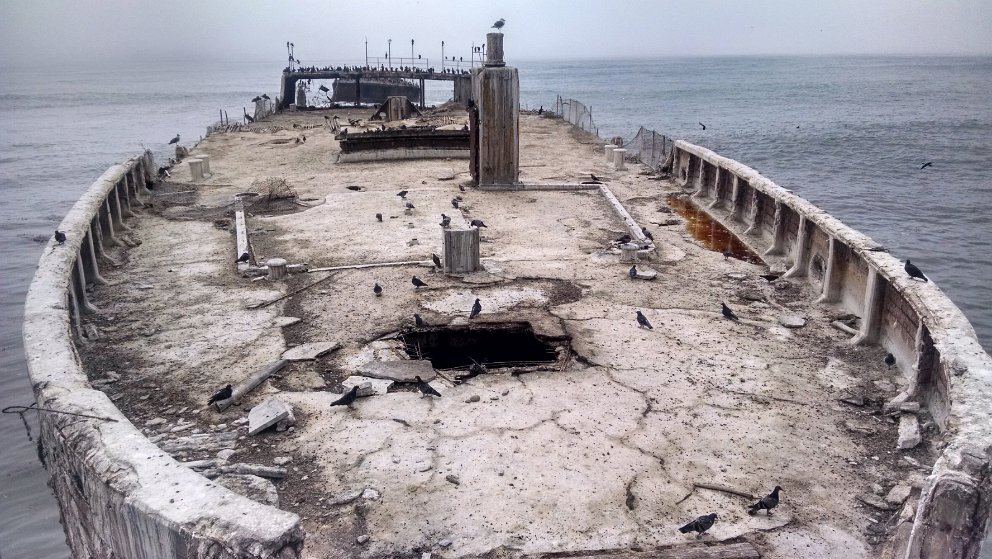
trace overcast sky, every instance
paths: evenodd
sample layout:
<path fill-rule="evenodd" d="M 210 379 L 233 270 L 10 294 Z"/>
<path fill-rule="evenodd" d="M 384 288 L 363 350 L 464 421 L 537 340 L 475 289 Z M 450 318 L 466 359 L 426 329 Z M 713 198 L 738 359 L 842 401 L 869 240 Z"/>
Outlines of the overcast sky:
<path fill-rule="evenodd" d="M 161 0 L 0 0 L 0 65 L 90 61 L 106 63 L 136 60 L 177 60 L 262 61 L 285 60 L 285 41 L 292 41 L 302 62 L 363 60 L 366 36 L 371 56 L 385 55 L 388 39 L 392 39 L 393 57 L 409 56 L 411 38 L 418 54 L 438 60 L 443 39 L 447 53 L 468 57 L 472 41 L 480 42 L 496 18 L 506 18 L 506 60 L 575 58 L 648 57 L 694 55 L 805 54 L 992 54 L 992 0 L 616 0 L 606 1 L 566 0 L 350 1 Z"/>

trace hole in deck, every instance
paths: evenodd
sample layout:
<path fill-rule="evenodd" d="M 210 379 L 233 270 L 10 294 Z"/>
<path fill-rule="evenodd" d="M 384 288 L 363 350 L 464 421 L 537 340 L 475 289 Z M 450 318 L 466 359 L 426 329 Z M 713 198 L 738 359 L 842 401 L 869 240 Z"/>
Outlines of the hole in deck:
<path fill-rule="evenodd" d="M 559 356 L 557 349 L 561 344 L 548 343 L 537 336 L 529 323 L 525 322 L 495 323 L 417 328 L 409 331 L 402 335 L 407 354 L 413 359 L 429 359 L 435 369 L 466 369 L 475 362 L 485 365 L 489 368 L 538 365 L 557 361 Z"/>
<path fill-rule="evenodd" d="M 764 264 L 763 260 L 753 252 L 731 232 L 721 224 L 695 205 L 688 197 L 675 194 L 667 196 L 667 202 L 681 217 L 685 218 L 687 231 L 707 249 L 720 252 L 727 253 L 734 258 L 756 264 Z"/>

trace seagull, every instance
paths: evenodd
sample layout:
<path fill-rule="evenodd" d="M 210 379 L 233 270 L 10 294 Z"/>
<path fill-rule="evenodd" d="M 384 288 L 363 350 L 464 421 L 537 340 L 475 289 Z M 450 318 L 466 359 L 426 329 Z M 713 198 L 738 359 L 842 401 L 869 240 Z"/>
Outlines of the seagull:
<path fill-rule="evenodd" d="M 924 169 L 928 167 L 931 167 L 933 163 L 931 162 L 927 162 L 923 164 L 920 169 Z"/>
<path fill-rule="evenodd" d="M 470 313 L 470 319 L 473 319 L 481 313 L 482 309 L 481 302 L 480 304 L 480 299 L 476 298 Z"/>
<path fill-rule="evenodd" d="M 439 269 L 443 266 L 442 265 L 440 259 L 438 255 L 434 253 L 432 253 L 432 261 L 435 267 Z"/>
<path fill-rule="evenodd" d="M 712 513 L 710 514 L 701 516 L 685 525 L 678 530 L 682 533 L 688 533 L 692 531 L 698 532 L 696 537 L 698 538 L 702 536 L 707 530 L 713 526 L 717 518 L 717 513 Z"/>
<path fill-rule="evenodd" d="M 642 227 L 641 230 L 642 234 L 649 240 L 653 242 L 654 241 L 653 236 L 646 228 L 647 227 Z"/>
<path fill-rule="evenodd" d="M 378 297 L 382 295 L 383 289 L 377 282 L 374 285 L 373 290 L 374 294 Z"/>
<path fill-rule="evenodd" d="M 885 356 L 884 361 L 884 363 L 890 368 L 895 365 L 896 361 L 896 359 L 893 354 L 889 353 Z"/>
<path fill-rule="evenodd" d="M 451 201 L 453 208 L 458 209 L 459 205 L 459 201 L 457 199 L 453 198 Z"/>
<path fill-rule="evenodd" d="M 706 130 L 706 126 L 703 123 L 699 122 L 698 124 L 701 126 L 703 130 Z"/>
<path fill-rule="evenodd" d="M 208 405 L 224 400 L 230 399 L 233 393 L 232 384 L 228 384 L 223 388 L 214 393 L 208 401 Z"/>
<path fill-rule="evenodd" d="M 492 27 L 497 29 L 500 30 L 504 27 L 505 23 L 505 19 L 501 18 L 495 22 Z"/>
<path fill-rule="evenodd" d="M 65 233 L 61 231 L 57 230 L 56 229 L 54 236 L 55 241 L 60 245 L 64 244 L 64 243 L 67 239 L 67 237 Z"/>
<path fill-rule="evenodd" d="M 469 225 L 479 228 L 483 227 L 487 227 L 483 222 L 482 220 L 478 219 L 472 219 Z"/>
<path fill-rule="evenodd" d="M 250 254 L 246 251 L 247 252 L 242 253 L 236 261 L 236 263 L 242 263 L 249 262 L 250 258 Z"/>
<path fill-rule="evenodd" d="M 772 492 L 756 503 L 748 507 L 748 513 L 753 515 L 762 510 L 766 510 L 768 515 L 772 515 L 771 510 L 777 506 L 779 502 L 779 491 L 783 489 L 779 486 L 775 486 Z"/>
<path fill-rule="evenodd" d="M 450 224 L 451 218 L 443 213 L 441 214 L 442 220 L 439 224 L 444 228 L 446 228 L 450 226 Z"/>
<path fill-rule="evenodd" d="M 424 327 L 428 326 L 428 325 L 424 319 L 418 314 L 414 314 L 415 324 L 416 327 Z"/>
<path fill-rule="evenodd" d="M 383 221 L 382 214 L 380 213 L 376 213 L 375 216 L 378 222 L 382 222 Z"/>
<path fill-rule="evenodd" d="M 727 318 L 736 321 L 740 320 L 738 318 L 731 308 L 726 305 L 726 304 L 721 302 L 722 308 L 722 312 L 723 316 Z"/>
<path fill-rule="evenodd" d="M 330 406 L 346 406 L 350 408 L 352 404 L 357 398 L 358 386 L 354 385 L 349 392 L 343 394 L 340 398 L 331 403 Z"/>
<path fill-rule="evenodd" d="M 172 144 L 177 144 L 180 140 L 180 136 L 177 132 L 177 135 L 171 140 L 169 142 L 170 146 Z"/>
<path fill-rule="evenodd" d="M 639 327 L 650 329 L 654 329 L 646 317 L 638 310 L 636 312 L 636 316 Z"/>
<path fill-rule="evenodd" d="M 405 207 L 409 210 L 415 209 L 415 207 L 413 203 L 408 201 L 408 202 L 405 203 Z"/>
<path fill-rule="evenodd" d="M 434 389 L 429 383 L 423 381 L 419 375 L 415 377 L 417 385 L 417 390 L 421 392 L 423 395 L 430 396 L 434 396 L 441 397 L 441 394 Z"/>
<path fill-rule="evenodd" d="M 918 267 L 912 264 L 908 258 L 905 264 L 905 270 L 911 278 L 916 278 L 921 279 L 925 282 L 928 282 L 928 280 Z"/>
<path fill-rule="evenodd" d="M 402 199 L 406 199 L 405 198 L 408 193 L 408 190 L 402 190 L 396 194 L 398 196 Z"/>
<path fill-rule="evenodd" d="M 629 276 L 631 279 L 635 279 L 637 275 L 637 273 L 636 264 L 630 268 L 629 272 Z"/>
<path fill-rule="evenodd" d="M 429 285 L 424 282 L 419 278 L 415 276 L 413 276 L 411 281 L 414 286 L 418 289 L 421 287 L 428 287 L 426 286 Z"/>

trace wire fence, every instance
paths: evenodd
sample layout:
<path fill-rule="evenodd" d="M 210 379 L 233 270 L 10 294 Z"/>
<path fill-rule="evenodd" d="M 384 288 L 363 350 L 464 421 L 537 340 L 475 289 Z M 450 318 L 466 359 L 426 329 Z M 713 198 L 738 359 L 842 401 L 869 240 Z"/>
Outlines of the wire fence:
<path fill-rule="evenodd" d="M 664 163 L 672 149 L 673 140 L 653 130 L 646 129 L 642 125 L 632 140 L 626 142 L 623 146 L 627 151 L 626 159 L 635 160 L 654 168 Z"/>
<path fill-rule="evenodd" d="M 555 112 L 560 117 L 585 131 L 598 135 L 599 130 L 593 119 L 591 108 L 574 99 L 565 99 L 557 95 Z"/>

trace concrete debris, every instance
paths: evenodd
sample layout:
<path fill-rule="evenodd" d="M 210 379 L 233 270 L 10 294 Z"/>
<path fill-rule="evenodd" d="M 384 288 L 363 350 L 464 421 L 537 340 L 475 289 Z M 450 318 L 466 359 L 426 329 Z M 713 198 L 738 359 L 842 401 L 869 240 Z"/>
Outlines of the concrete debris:
<path fill-rule="evenodd" d="M 448 482 L 453 484 L 455 485 L 459 485 L 460 481 L 459 477 L 453 474 L 448 474 L 445 478 Z"/>
<path fill-rule="evenodd" d="M 161 425 L 167 422 L 164 418 L 159 417 L 157 418 L 151 419 L 145 422 L 145 426 L 151 427 Z"/>
<path fill-rule="evenodd" d="M 922 440 L 918 419 L 915 414 L 906 413 L 900 416 L 898 442 L 896 447 L 903 450 L 915 448 Z"/>
<path fill-rule="evenodd" d="M 884 404 L 883 411 L 887 413 L 898 410 L 903 403 L 907 402 L 910 396 L 907 392 L 900 392 L 899 394 Z"/>
<path fill-rule="evenodd" d="M 371 361 L 361 366 L 358 370 L 365 376 L 380 379 L 391 380 L 397 382 L 415 382 L 415 377 L 419 376 L 427 383 L 436 377 L 436 373 L 430 361 L 426 360 L 402 360 L 400 361 Z"/>
<path fill-rule="evenodd" d="M 845 429 L 853 433 L 866 434 L 871 434 L 875 431 L 870 425 L 863 422 L 852 420 L 845 420 L 843 423 Z"/>
<path fill-rule="evenodd" d="M 909 485 L 897 484 L 886 494 L 885 499 L 888 502 L 895 505 L 901 505 L 908 498 L 911 493 L 912 489 Z"/>
<path fill-rule="evenodd" d="M 374 395 L 385 395 L 395 382 L 391 380 L 360 376 L 350 376 L 341 383 L 346 392 L 356 385 L 360 387 L 357 394 L 360 398 Z"/>
<path fill-rule="evenodd" d="M 802 328 L 806 324 L 806 320 L 800 316 L 794 315 L 783 315 L 778 318 L 780 324 L 784 327 L 794 329 L 798 328 Z"/>
<path fill-rule="evenodd" d="M 238 452 L 233 449 L 225 449 L 220 451 L 216 455 L 219 461 L 225 462 L 229 461 L 232 456 Z"/>
<path fill-rule="evenodd" d="M 859 392 L 857 392 L 850 390 L 846 390 L 835 395 L 836 399 L 844 403 L 859 407 L 865 406 L 866 402 L 864 395 Z"/>
<path fill-rule="evenodd" d="M 356 540 L 358 544 L 363 544 L 367 543 L 370 539 L 370 535 L 366 534 L 364 534 L 357 537 Z"/>
<path fill-rule="evenodd" d="M 482 398 L 478 395 L 474 395 L 465 400 L 466 403 L 472 403 L 479 402 Z"/>
<path fill-rule="evenodd" d="M 178 452 L 194 450 L 199 451 L 212 451 L 235 448 L 239 434 L 235 431 L 227 432 L 196 434 L 169 440 L 160 441 L 158 446 L 167 453 L 174 454 Z"/>
<path fill-rule="evenodd" d="M 276 423 L 276 432 L 292 431 L 294 430 L 296 423 L 295 415 L 293 411 L 292 407 L 290 407 L 288 415 L 284 419 L 280 420 Z"/>
<path fill-rule="evenodd" d="M 276 318 L 274 322 L 275 326 L 280 327 L 286 327 L 294 325 L 300 322 L 302 320 L 298 317 L 290 317 L 285 316 Z"/>
<path fill-rule="evenodd" d="M 370 500 L 378 500 L 380 497 L 380 493 L 375 489 L 370 487 L 366 489 L 361 495 L 363 499 Z"/>
<path fill-rule="evenodd" d="M 734 273 L 729 273 L 725 275 L 730 279 L 740 281 L 745 279 L 749 276 L 747 274 L 736 272 L 732 272 Z"/>
<path fill-rule="evenodd" d="M 449 547 L 453 544 L 452 540 L 446 538 L 439 541 L 438 544 L 440 547 L 445 548 Z"/>
<path fill-rule="evenodd" d="M 235 493 L 263 504 L 278 507 L 279 503 L 278 491 L 272 482 L 259 476 L 251 475 L 225 474 L 216 478 L 214 481 Z"/>
<path fill-rule="evenodd" d="M 312 342 L 303 344 L 285 351 L 282 356 L 282 359 L 290 361 L 298 361 L 313 360 L 323 355 L 339 348 L 341 344 L 338 342 Z"/>
<path fill-rule="evenodd" d="M 872 494 L 862 494 L 857 497 L 858 500 L 863 503 L 876 509 L 888 511 L 895 510 L 898 506 L 889 503 L 880 497 Z"/>
<path fill-rule="evenodd" d="M 251 409 L 248 418 L 249 422 L 248 435 L 254 435 L 268 428 L 289 417 L 292 412 L 291 406 L 283 401 L 275 399 L 269 399 Z"/>
<path fill-rule="evenodd" d="M 326 500 L 327 506 L 338 506 L 350 503 L 358 499 L 364 494 L 365 488 L 360 488 L 336 496 L 330 497 Z"/>
<path fill-rule="evenodd" d="M 654 270 L 649 268 L 643 267 L 638 267 L 636 271 L 635 279 L 649 280 L 653 280 L 657 278 L 658 273 Z"/>
<path fill-rule="evenodd" d="M 273 463 L 278 466 L 284 466 L 291 462 L 292 458 L 288 456 L 280 456 L 273 458 Z"/>

